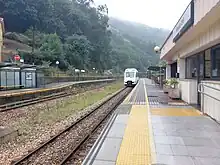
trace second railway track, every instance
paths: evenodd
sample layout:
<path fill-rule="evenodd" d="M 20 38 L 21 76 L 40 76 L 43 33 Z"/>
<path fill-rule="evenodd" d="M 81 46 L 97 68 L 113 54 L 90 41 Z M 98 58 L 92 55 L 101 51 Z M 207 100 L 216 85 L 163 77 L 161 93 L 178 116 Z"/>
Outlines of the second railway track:
<path fill-rule="evenodd" d="M 13 163 L 14 165 L 27 164 L 55 164 L 64 164 L 69 161 L 69 160 L 77 151 L 84 142 L 91 136 L 93 132 L 95 132 L 100 125 L 113 111 L 123 100 L 131 90 L 130 88 L 124 88 L 118 92 L 102 103 L 97 107 L 93 109 L 83 116 L 81 117 L 67 128 L 59 133 L 31 152 L 20 159 Z"/>

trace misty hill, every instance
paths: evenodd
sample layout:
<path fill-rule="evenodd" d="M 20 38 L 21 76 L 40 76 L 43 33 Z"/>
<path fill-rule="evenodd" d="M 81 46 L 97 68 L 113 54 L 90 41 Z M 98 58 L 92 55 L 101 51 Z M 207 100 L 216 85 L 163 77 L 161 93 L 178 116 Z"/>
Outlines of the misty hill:
<path fill-rule="evenodd" d="M 169 34 L 169 31 L 165 29 L 151 27 L 143 24 L 127 21 L 117 19 L 113 18 L 110 18 L 109 23 L 111 27 L 111 28 L 116 29 L 124 36 L 127 36 L 134 37 L 147 42 L 150 41 L 156 43 L 157 45 L 161 45 Z"/>
<path fill-rule="evenodd" d="M 159 56 L 154 53 L 153 49 L 156 45 L 160 45 L 163 43 L 169 32 L 167 30 L 150 27 L 145 25 L 131 22 L 127 21 L 119 20 L 111 17 L 109 22 L 112 33 L 112 48 L 113 46 L 115 53 L 116 51 L 116 56 L 117 61 L 121 63 L 123 63 L 124 67 L 135 67 L 143 71 L 146 70 L 149 65 L 154 65 L 158 64 L 159 60 Z M 125 60 L 125 59 L 129 59 L 130 60 Z M 117 59 L 119 57 L 121 58 Z"/>

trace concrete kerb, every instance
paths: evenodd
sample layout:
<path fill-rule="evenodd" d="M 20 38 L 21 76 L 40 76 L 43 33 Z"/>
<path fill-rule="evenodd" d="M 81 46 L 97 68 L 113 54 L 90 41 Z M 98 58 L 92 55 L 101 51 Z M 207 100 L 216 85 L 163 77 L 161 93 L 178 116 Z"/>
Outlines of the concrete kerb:
<path fill-rule="evenodd" d="M 86 157 L 82 163 L 82 165 L 91 165 L 94 161 L 98 152 L 100 149 L 105 139 L 105 138 L 107 135 L 115 120 L 117 116 L 115 113 L 114 115 L 112 115 L 103 129 L 103 130 L 94 144 L 90 150 Z"/>

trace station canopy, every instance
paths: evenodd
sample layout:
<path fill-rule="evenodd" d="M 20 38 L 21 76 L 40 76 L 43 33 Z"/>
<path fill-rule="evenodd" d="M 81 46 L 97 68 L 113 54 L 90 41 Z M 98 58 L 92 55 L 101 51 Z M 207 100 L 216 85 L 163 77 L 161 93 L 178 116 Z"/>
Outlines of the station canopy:
<path fill-rule="evenodd" d="M 152 66 L 151 66 L 147 68 L 149 69 L 147 70 L 152 71 L 157 71 L 155 72 L 159 71 L 158 72 L 161 70 L 165 70 L 166 68 L 166 67 Z"/>
<path fill-rule="evenodd" d="M 34 68 L 38 69 L 37 68 L 37 66 L 35 65 L 23 64 L 9 63 L 4 62 L 0 62 L 0 69 L 17 69 L 15 68 L 19 69 Z"/>

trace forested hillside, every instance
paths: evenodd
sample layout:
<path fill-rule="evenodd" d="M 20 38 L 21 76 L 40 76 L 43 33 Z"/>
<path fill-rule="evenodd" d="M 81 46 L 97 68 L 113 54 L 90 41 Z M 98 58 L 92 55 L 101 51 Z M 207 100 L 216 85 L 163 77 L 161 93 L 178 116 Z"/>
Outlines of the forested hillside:
<path fill-rule="evenodd" d="M 18 50 L 19 54 L 24 58 L 26 63 L 34 63 L 40 65 L 45 61 L 50 62 L 53 67 L 55 65 L 55 61 L 59 60 L 61 69 L 65 70 L 69 68 L 76 68 L 88 70 L 92 70 L 92 68 L 96 68 L 101 72 L 108 69 L 111 69 L 117 72 L 121 72 L 127 67 L 135 67 L 144 71 L 149 65 L 158 63 L 158 58 L 153 51 L 153 47 L 157 44 L 161 44 L 165 38 L 167 32 L 160 29 L 149 28 L 139 24 L 122 21 L 108 18 L 108 9 L 106 5 L 94 7 L 93 0 L 36 0 L 0 0 L 0 16 L 4 18 L 6 29 L 6 38 L 20 42 L 32 48 L 32 51 Z"/>

